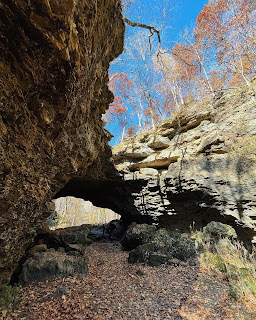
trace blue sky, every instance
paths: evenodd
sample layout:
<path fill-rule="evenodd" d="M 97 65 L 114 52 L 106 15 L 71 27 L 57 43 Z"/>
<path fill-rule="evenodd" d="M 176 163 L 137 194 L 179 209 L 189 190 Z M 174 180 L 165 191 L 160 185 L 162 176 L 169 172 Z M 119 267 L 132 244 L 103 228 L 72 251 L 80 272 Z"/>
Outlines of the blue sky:
<path fill-rule="evenodd" d="M 202 10 L 204 6 L 204 5 L 209 2 L 205 0 L 182 0 L 184 1 L 179 1 L 179 4 L 177 4 L 177 9 L 175 10 L 174 21 L 173 19 L 174 32 L 173 36 L 175 37 L 175 33 L 179 34 L 182 30 L 185 27 L 195 23 L 196 19 L 198 15 Z"/>
<path fill-rule="evenodd" d="M 170 13 L 169 18 L 166 22 L 172 29 L 168 35 L 172 36 L 174 42 L 179 40 L 179 35 L 186 26 L 189 26 L 194 24 L 198 15 L 201 11 L 206 3 L 208 3 L 208 0 L 178 0 L 174 1 L 168 0 L 135 0 L 134 4 L 130 11 L 128 11 L 129 18 L 133 19 L 133 16 L 135 20 L 138 16 L 138 11 L 139 10 L 135 9 L 138 1 L 140 2 L 141 10 L 141 16 L 140 21 L 152 25 L 152 21 L 154 21 L 154 17 L 159 9 L 160 12 L 162 9 L 162 7 L 157 5 L 163 2 L 163 6 L 168 6 L 173 9 Z"/>
<path fill-rule="evenodd" d="M 170 0 L 135 0 L 135 3 L 131 5 L 129 9 L 124 14 L 129 20 L 156 26 L 157 29 L 161 26 L 163 19 L 163 8 L 167 12 L 164 26 L 161 32 L 161 46 L 165 49 L 171 49 L 174 44 L 180 40 L 180 36 L 183 30 L 187 27 L 193 27 L 195 24 L 196 18 L 208 1 L 206 0 L 177 0 L 174 2 Z M 112 120 L 106 127 L 114 136 L 109 145 L 114 145 L 121 141 L 120 140 L 121 128 Z M 137 33 L 141 32 L 140 28 L 127 27 L 125 42 L 125 50 L 129 49 L 129 44 Z M 127 72 L 127 68 L 125 65 L 123 69 L 114 65 L 110 67 L 110 73 L 121 72 Z M 118 58 L 120 59 L 125 58 L 125 53 Z M 157 42 L 155 37 L 155 43 Z"/>

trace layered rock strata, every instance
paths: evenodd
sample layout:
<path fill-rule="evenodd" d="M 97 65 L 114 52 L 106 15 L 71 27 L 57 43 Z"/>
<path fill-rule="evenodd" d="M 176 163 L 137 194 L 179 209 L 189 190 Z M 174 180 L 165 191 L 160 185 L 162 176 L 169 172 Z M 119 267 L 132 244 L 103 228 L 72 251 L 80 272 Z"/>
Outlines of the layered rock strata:
<path fill-rule="evenodd" d="M 0 200 L 0 287 L 7 283 L 16 265 L 38 228 L 48 215 L 51 208 L 50 201 L 59 190 L 69 181 L 76 178 L 83 181 L 100 179 L 104 181 L 109 171 L 114 175 L 115 171 L 109 160 L 111 152 L 107 144 L 109 139 L 104 130 L 101 117 L 113 97 L 107 86 L 109 63 L 122 52 L 124 28 L 118 0 L 77 0 L 73 1 L 65 0 L 33 0 L 29 1 L 19 0 L 2 0 L 0 7 L 0 49 L 1 53 L 0 72 L 0 107 L 0 185 L 1 189 Z"/>
<path fill-rule="evenodd" d="M 188 106 L 170 118 L 161 122 L 157 129 L 139 134 L 133 138 L 129 138 L 113 148 L 113 158 L 117 168 L 122 175 L 127 189 L 132 195 L 137 209 L 140 213 L 140 217 L 149 218 L 163 226 L 183 230 L 192 227 L 202 227 L 212 220 L 228 223 L 235 227 L 240 237 L 244 239 L 253 239 L 256 234 L 256 108 L 255 92 L 256 81 L 248 88 L 238 89 L 228 93 L 222 93 L 212 101 L 200 107 L 196 105 Z M 134 211 L 134 221 L 137 215 Z"/>

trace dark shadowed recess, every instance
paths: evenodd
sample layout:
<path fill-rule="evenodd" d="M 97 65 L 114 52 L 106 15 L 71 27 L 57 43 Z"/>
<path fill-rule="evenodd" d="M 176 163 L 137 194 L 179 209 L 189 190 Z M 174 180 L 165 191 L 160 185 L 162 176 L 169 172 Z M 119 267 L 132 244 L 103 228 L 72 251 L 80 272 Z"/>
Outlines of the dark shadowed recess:
<path fill-rule="evenodd" d="M 185 191 L 175 194 L 167 191 L 167 197 L 171 204 L 166 210 L 166 213 L 159 218 L 159 225 L 167 227 L 169 229 L 175 230 L 176 229 L 180 231 L 187 232 L 191 230 L 200 230 L 210 222 L 215 221 L 230 225 L 236 230 L 239 239 L 246 244 L 250 244 L 252 239 L 256 235 L 252 230 L 243 226 L 239 226 L 234 216 L 223 214 L 216 205 L 216 199 L 210 195 L 202 191 L 198 190 L 199 191 Z M 168 212 L 175 212 L 175 215 L 169 215 Z"/>
<path fill-rule="evenodd" d="M 134 202 L 135 195 L 139 195 L 148 182 L 144 180 L 124 181 L 120 175 L 114 179 L 105 181 L 86 181 L 82 179 L 74 179 L 68 182 L 63 189 L 56 194 L 55 198 L 66 196 L 72 196 L 91 201 L 95 206 L 108 208 L 120 214 L 123 221 L 127 225 L 134 221 L 138 223 L 147 223 L 158 222 L 160 227 L 165 227 L 171 230 L 178 230 L 182 232 L 188 232 L 192 229 L 199 230 L 212 221 L 216 221 L 231 225 L 236 229 L 239 239 L 248 244 L 255 234 L 249 229 L 238 225 L 234 217 L 228 215 L 224 215 L 215 205 L 215 199 L 209 195 L 201 191 L 185 191 L 175 194 L 171 193 L 167 193 L 167 197 L 171 204 L 166 209 L 161 216 L 159 216 L 157 221 L 150 216 L 144 213 L 137 208 Z"/>

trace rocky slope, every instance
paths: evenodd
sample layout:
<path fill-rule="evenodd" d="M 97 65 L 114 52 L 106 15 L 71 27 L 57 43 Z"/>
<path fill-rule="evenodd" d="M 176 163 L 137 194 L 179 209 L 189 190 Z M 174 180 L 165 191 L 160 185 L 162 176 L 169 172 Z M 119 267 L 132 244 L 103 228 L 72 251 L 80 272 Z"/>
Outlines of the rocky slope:
<path fill-rule="evenodd" d="M 44 0 L 2 0 L 0 7 L 0 49 L 2 58 L 0 64 L 0 99 L 1 103 L 0 118 L 0 191 L 0 287 L 7 282 L 18 261 L 44 219 L 49 215 L 50 200 L 70 180 L 76 178 L 84 182 L 88 180 L 106 179 L 106 174 L 116 172 L 109 162 L 110 150 L 107 144 L 108 138 L 103 128 L 101 116 L 111 101 L 112 95 L 107 87 L 109 62 L 122 52 L 124 28 L 118 0 L 91 1 L 81 0 L 70 1 Z"/>
<path fill-rule="evenodd" d="M 238 89 L 229 93 L 222 93 L 212 101 L 199 108 L 197 105 L 185 108 L 169 119 L 162 121 L 156 130 L 138 134 L 136 137 L 127 139 L 124 143 L 113 147 L 113 158 L 117 168 L 122 175 L 127 189 L 132 195 L 138 212 L 133 211 L 133 219 L 148 220 L 154 221 L 170 228 L 184 230 L 192 226 L 199 228 L 214 220 L 230 224 L 236 228 L 239 235 L 245 240 L 252 239 L 256 234 L 256 120 L 256 101 L 255 97 L 256 81 L 254 80 L 250 89 Z"/>

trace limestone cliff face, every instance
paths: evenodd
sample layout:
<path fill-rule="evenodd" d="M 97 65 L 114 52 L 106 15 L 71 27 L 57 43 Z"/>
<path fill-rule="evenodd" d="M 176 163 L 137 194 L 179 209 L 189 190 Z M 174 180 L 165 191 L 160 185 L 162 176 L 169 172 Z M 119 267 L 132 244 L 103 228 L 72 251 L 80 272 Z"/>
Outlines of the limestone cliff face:
<path fill-rule="evenodd" d="M 108 162 L 111 152 L 107 145 L 108 139 L 104 131 L 101 116 L 113 98 L 107 87 L 109 63 L 122 52 L 124 28 L 118 0 L 33 0 L 29 1 L 19 0 L 2 0 L 0 7 L 0 49 L 1 53 L 0 70 L 0 159 L 1 163 L 0 172 L 0 286 L 6 283 L 28 244 L 49 212 L 49 202 L 60 189 L 72 178 L 96 180 L 100 177 L 104 181 L 107 171 L 114 170 Z"/>
<path fill-rule="evenodd" d="M 195 106 L 186 109 L 171 118 L 161 122 L 157 130 L 138 134 L 135 138 L 131 138 L 113 148 L 113 157 L 117 168 L 123 175 L 127 189 L 131 192 L 136 206 L 142 217 L 149 217 L 163 225 L 171 228 L 188 229 L 189 225 L 197 227 L 203 226 L 212 220 L 221 221 L 235 226 L 241 238 L 252 239 L 256 234 L 256 107 L 255 92 L 256 80 L 250 89 L 243 89 L 221 95 L 199 109 Z"/>

